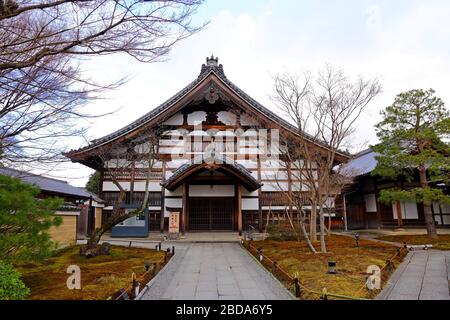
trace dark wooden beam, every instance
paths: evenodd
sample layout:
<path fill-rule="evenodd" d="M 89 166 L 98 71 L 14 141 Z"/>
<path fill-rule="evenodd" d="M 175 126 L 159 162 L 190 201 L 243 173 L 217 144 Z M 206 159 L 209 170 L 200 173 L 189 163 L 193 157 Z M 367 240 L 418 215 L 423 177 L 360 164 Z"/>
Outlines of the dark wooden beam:
<path fill-rule="evenodd" d="M 242 234 L 242 195 L 241 184 L 238 182 L 235 186 L 235 192 L 236 206 L 235 211 L 236 209 L 237 223 L 237 227 L 240 237 Z"/>
<path fill-rule="evenodd" d="M 264 232 L 263 231 L 263 225 L 262 202 L 262 188 L 259 188 L 258 191 L 258 228 L 260 233 Z M 261 160 L 258 154 L 257 163 L 257 175 L 258 181 L 261 185 Z"/>
<path fill-rule="evenodd" d="M 187 182 L 184 182 L 183 186 L 182 197 L 182 219 L 181 223 L 182 227 L 182 234 L 184 235 L 186 231 L 188 228 L 188 202 L 189 186 Z"/>
<path fill-rule="evenodd" d="M 165 216 L 164 218 L 165 212 L 165 190 L 166 190 L 162 185 L 161 188 L 161 205 L 160 224 L 160 232 L 163 233 L 164 233 L 164 226 Z M 163 183 L 165 181 L 166 169 L 166 163 L 167 162 L 163 161 L 162 166 L 162 179 Z"/>

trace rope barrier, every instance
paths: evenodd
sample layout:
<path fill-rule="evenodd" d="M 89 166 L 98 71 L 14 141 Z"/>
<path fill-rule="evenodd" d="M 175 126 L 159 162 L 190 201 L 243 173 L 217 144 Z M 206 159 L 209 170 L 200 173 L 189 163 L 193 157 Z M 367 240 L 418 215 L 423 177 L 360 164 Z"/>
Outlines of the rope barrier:
<path fill-rule="evenodd" d="M 303 291 L 316 295 L 320 296 L 320 299 L 326 300 L 328 297 L 332 297 L 349 300 L 371 300 L 369 299 L 350 296 L 331 293 L 327 292 L 326 287 L 321 291 L 312 290 L 301 284 L 297 277 L 293 277 L 287 272 L 279 266 L 280 265 L 264 255 L 261 248 L 256 248 L 252 245 L 246 241 L 244 241 L 243 244 L 246 249 L 252 254 L 254 252 L 259 255 L 259 260 L 262 265 L 265 266 L 264 262 L 267 261 L 272 267 L 272 273 L 276 276 L 278 270 L 278 274 L 282 273 L 281 274 L 290 281 L 289 287 L 294 286 L 296 297 L 301 297 L 301 291 Z M 396 252 L 391 258 L 387 260 L 386 264 L 380 269 L 380 272 L 384 270 L 388 267 L 392 267 L 394 261 L 397 257 L 401 255 L 403 248 L 399 248 Z M 358 295 L 367 285 L 367 283 L 363 283 L 365 284 L 357 292 Z"/>
<path fill-rule="evenodd" d="M 136 284 L 141 282 L 145 280 L 146 276 L 150 275 L 150 279 L 147 280 L 149 280 L 155 276 L 156 274 L 157 268 L 163 264 L 161 263 L 167 263 L 169 254 L 170 253 L 166 252 L 164 257 L 159 260 L 158 261 L 153 263 L 153 268 L 149 268 L 149 270 L 144 272 L 139 278 L 135 278 L 135 273 L 132 274 L 132 280 L 128 286 L 124 289 L 124 288 L 120 289 L 116 294 L 121 293 L 113 300 L 119 300 L 126 296 L 127 298 L 132 293 L 131 289 L 135 288 Z M 107 300 L 111 300 L 112 298 L 115 294 L 107 298 Z"/>

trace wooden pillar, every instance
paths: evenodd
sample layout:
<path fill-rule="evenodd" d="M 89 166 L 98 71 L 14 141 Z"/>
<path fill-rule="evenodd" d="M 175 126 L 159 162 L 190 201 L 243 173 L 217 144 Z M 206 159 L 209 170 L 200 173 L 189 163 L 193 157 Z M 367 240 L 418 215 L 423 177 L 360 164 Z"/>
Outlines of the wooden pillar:
<path fill-rule="evenodd" d="M 130 204 L 133 204 L 134 202 L 134 191 L 135 173 L 135 161 L 132 161 L 131 167 L 130 178 L 130 199 L 129 197 Z"/>
<path fill-rule="evenodd" d="M 263 224 L 262 205 L 262 188 L 261 186 L 258 190 L 258 222 L 259 220 L 258 226 L 259 232 L 262 233 L 263 231 Z M 258 155 L 257 158 L 257 168 L 258 172 L 257 175 L 258 181 L 260 184 L 262 179 L 261 176 L 261 162 L 260 155 Z"/>
<path fill-rule="evenodd" d="M 188 202 L 189 186 L 187 182 L 184 182 L 183 186 L 182 197 L 182 209 L 181 230 L 183 235 L 184 235 L 188 227 Z"/>
<path fill-rule="evenodd" d="M 381 229 L 382 225 L 381 210 L 380 210 L 378 198 L 379 194 L 377 179 L 375 177 L 374 181 L 375 195 L 376 205 L 377 215 L 377 219 L 378 229 Z"/>
<path fill-rule="evenodd" d="M 239 235 L 242 235 L 242 196 L 241 185 L 238 181 L 235 188 L 236 192 L 235 191 L 236 206 L 235 211 L 236 209 L 237 223 Z"/>
<path fill-rule="evenodd" d="M 164 233 L 164 226 L 165 216 L 164 218 L 165 210 L 165 189 L 162 185 L 161 187 L 161 199 L 160 203 L 161 203 L 160 223 L 160 232 L 163 233 Z M 167 161 L 163 160 L 162 165 L 162 182 L 166 181 L 165 180 L 166 172 L 166 162 Z"/>

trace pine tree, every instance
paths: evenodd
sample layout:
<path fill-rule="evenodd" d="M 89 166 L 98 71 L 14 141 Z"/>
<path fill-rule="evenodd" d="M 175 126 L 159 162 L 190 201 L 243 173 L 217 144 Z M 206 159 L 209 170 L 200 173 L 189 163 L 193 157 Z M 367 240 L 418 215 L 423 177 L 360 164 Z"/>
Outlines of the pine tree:
<path fill-rule="evenodd" d="M 396 201 L 413 201 L 423 204 L 425 221 L 428 234 L 431 238 L 437 237 L 436 229 L 431 207 L 433 202 L 450 203 L 450 196 L 444 194 L 442 186 L 449 183 L 450 165 L 449 157 L 450 153 L 450 147 L 448 140 L 450 133 L 450 114 L 442 100 L 434 95 L 435 90 L 414 90 L 399 94 L 392 105 L 382 112 L 383 119 L 376 127 L 380 143 L 372 149 L 381 155 L 376 157 L 378 164 L 372 175 L 395 179 L 402 178 L 408 181 L 412 181 L 415 175 L 419 175 L 420 187 L 404 190 L 394 188 L 383 190 L 380 194 L 380 201 L 387 203 L 392 203 Z"/>
<path fill-rule="evenodd" d="M 97 171 L 92 174 L 91 174 L 87 183 L 86 184 L 86 190 L 97 195 L 99 194 L 100 190 L 100 172 Z"/>
<path fill-rule="evenodd" d="M 57 198 L 38 199 L 36 198 L 40 191 L 39 188 L 33 186 L 22 182 L 18 179 L 0 175 L 0 259 L 7 263 L 15 263 L 44 258 L 50 254 L 53 246 L 48 230 L 53 226 L 58 226 L 61 222 L 61 217 L 56 216 L 55 211 L 62 205 L 62 200 Z"/>

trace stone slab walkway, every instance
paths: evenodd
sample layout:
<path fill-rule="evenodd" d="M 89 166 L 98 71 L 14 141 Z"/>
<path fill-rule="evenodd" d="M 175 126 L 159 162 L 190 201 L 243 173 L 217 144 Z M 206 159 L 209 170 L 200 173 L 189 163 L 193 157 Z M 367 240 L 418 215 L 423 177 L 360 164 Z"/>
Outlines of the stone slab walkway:
<path fill-rule="evenodd" d="M 176 253 L 167 267 L 156 278 L 142 297 L 143 300 L 164 299 L 209 300 L 280 300 L 294 299 L 293 297 L 282 284 L 260 265 L 237 243 L 190 243 L 176 246 Z"/>
<path fill-rule="evenodd" d="M 388 285 L 380 294 L 376 299 L 383 300 L 450 300 L 450 252 L 446 251 L 439 251 L 432 250 L 428 251 L 423 251 L 409 252 L 404 261 L 394 273 L 390 280 Z"/>

